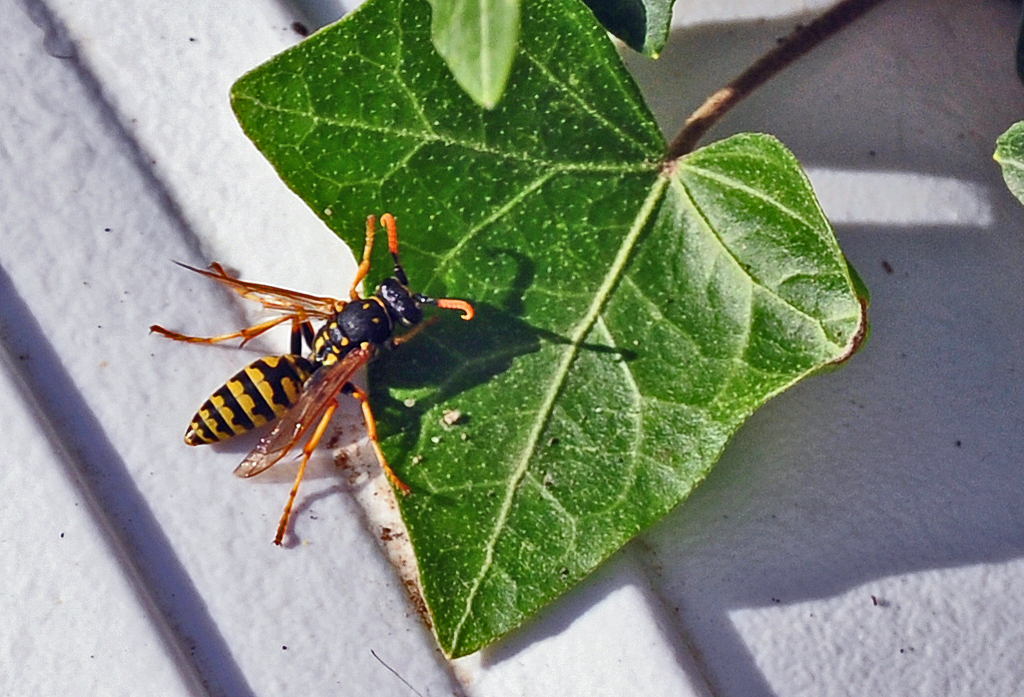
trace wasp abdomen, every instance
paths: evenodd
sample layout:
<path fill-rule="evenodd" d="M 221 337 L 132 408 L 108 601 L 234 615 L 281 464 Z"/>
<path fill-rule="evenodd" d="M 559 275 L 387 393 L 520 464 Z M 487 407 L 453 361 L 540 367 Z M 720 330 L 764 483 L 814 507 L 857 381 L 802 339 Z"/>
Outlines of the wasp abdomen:
<path fill-rule="evenodd" d="M 305 383 L 317 368 L 316 364 L 299 355 L 288 354 L 280 356 L 270 356 L 255 361 L 235 375 L 211 395 L 195 414 L 185 435 L 185 443 L 195 445 L 218 442 L 254 429 L 280 416 L 296 402 Z"/>

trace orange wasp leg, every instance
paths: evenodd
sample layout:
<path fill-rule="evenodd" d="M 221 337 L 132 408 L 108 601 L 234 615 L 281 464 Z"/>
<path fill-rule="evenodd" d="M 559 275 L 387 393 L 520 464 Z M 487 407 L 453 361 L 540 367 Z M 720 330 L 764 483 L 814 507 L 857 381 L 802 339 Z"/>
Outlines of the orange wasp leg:
<path fill-rule="evenodd" d="M 303 449 L 303 457 L 275 536 L 274 544 L 281 546 L 291 513 L 308 461 L 321 440 L 338 406 L 338 401 L 334 399 L 324 413 L 316 429 L 310 437 Z M 366 426 L 368 438 L 379 462 L 390 482 L 404 494 L 410 494 L 411 488 L 400 480 L 390 467 L 379 444 L 375 418 L 370 407 L 368 394 L 351 383 L 347 383 L 342 390 L 360 402 Z"/>
<path fill-rule="evenodd" d="M 368 394 L 351 383 L 347 383 L 343 391 L 359 401 L 361 405 L 369 441 L 381 466 L 391 483 L 404 494 L 410 494 L 411 488 L 400 480 L 389 465 L 379 443 L 375 418 L 370 407 Z"/>
<path fill-rule="evenodd" d="M 173 340 L 194 343 L 213 344 L 237 338 L 242 338 L 242 346 L 252 339 L 281 324 L 288 321 L 298 324 L 302 321 L 296 314 L 290 314 L 281 317 L 277 317 L 232 333 L 209 337 L 197 337 L 183 334 L 165 329 L 159 325 L 151 325 L 150 330 Z"/>
<path fill-rule="evenodd" d="M 311 437 L 303 448 L 303 458 L 297 474 L 275 536 L 274 544 L 281 545 L 291 513 L 292 508 L 309 459 L 322 438 L 334 413 L 338 407 L 338 400 L 332 400 Z"/>
<path fill-rule="evenodd" d="M 409 341 L 425 329 L 435 324 L 440 320 L 437 316 L 428 318 L 405 333 L 392 339 L 392 346 L 397 347 Z"/>
<path fill-rule="evenodd" d="M 348 382 L 343 389 L 345 393 L 357 399 L 362 407 L 362 418 L 367 424 L 367 434 L 382 469 L 396 489 L 404 493 L 408 493 L 412 490 L 406 482 L 401 481 L 388 464 L 380 443 L 377 439 L 377 421 L 374 417 L 374 413 L 370 406 L 370 395 Z"/>

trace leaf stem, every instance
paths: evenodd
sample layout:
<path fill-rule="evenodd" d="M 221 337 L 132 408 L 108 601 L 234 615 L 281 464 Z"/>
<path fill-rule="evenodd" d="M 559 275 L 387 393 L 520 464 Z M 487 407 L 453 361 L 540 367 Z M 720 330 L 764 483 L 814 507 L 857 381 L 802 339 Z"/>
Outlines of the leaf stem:
<path fill-rule="evenodd" d="M 670 145 L 666 155 L 666 162 L 671 162 L 691 152 L 706 132 L 732 108 L 761 85 L 826 39 L 838 32 L 884 0 L 843 0 L 809 24 L 796 27 L 793 32 L 773 49 L 763 56 L 727 85 L 709 96 L 703 104 L 689 116 L 682 129 Z"/>

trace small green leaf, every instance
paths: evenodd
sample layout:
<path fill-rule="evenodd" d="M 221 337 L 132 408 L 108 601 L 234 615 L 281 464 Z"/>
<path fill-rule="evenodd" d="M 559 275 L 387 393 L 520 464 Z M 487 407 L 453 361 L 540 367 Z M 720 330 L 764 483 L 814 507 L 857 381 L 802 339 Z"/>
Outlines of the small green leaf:
<path fill-rule="evenodd" d="M 1009 190 L 1024 204 L 1024 122 L 1017 122 L 998 138 L 994 158 L 1001 166 L 1004 179 Z"/>
<path fill-rule="evenodd" d="M 584 0 L 603 26 L 632 49 L 652 57 L 657 57 L 663 49 L 668 37 L 671 25 L 673 0 Z"/>
<path fill-rule="evenodd" d="M 431 28 L 432 42 L 459 84 L 477 104 L 492 109 L 503 93 L 517 47 L 520 23 L 520 0 L 430 0 L 433 11 Z M 634 50 L 656 58 L 664 48 L 671 25 L 673 0 L 585 0 L 601 24 Z"/>
<path fill-rule="evenodd" d="M 353 249 L 361 249 L 364 216 L 390 210 L 399 220 L 403 259 L 414 290 L 472 301 L 478 314 L 470 323 L 444 312 L 436 325 L 371 365 L 369 379 L 383 447 L 394 469 L 414 492 L 399 501 L 419 563 L 423 593 L 440 644 L 449 655 L 465 655 L 506 633 L 585 576 L 626 541 L 678 504 L 707 474 L 731 436 L 753 409 L 806 375 L 846 359 L 859 345 L 866 321 L 848 266 L 799 166 L 777 139 L 745 134 L 709 146 L 665 168 L 661 133 L 601 27 L 577 0 L 528 0 L 508 91 L 495 110 L 480 109 L 457 86 L 429 42 L 429 8 L 424 0 L 370 0 L 355 14 L 266 63 L 235 84 L 232 101 L 243 127 L 290 185 Z M 390 269 L 383 249 L 373 273 L 383 277 Z"/>
<path fill-rule="evenodd" d="M 430 0 L 433 11 L 431 30 L 433 44 L 445 61 L 457 81 L 476 103 L 486 108 L 493 108 L 501 96 L 511 69 L 517 46 L 520 21 L 520 4 L 518 0 Z"/>

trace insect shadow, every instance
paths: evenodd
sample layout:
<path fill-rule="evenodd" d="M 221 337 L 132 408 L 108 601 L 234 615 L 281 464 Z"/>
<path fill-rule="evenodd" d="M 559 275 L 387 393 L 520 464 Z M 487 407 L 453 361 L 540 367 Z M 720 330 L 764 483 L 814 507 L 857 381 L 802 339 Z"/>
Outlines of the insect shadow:
<path fill-rule="evenodd" d="M 387 351 L 367 368 L 374 412 L 379 416 L 382 439 L 400 433 L 405 451 L 418 441 L 426 412 L 463 392 L 484 384 L 512 367 L 517 358 L 540 351 L 544 343 L 569 346 L 573 343 L 571 339 L 556 332 L 533 325 L 522 316 L 525 312 L 524 296 L 534 281 L 534 261 L 520 252 L 504 249 L 490 249 L 491 255 L 514 259 L 516 271 L 499 306 L 474 301 L 475 317 L 470 323 L 445 315 L 420 336 L 393 351 Z M 613 355 L 624 361 L 636 359 L 636 352 L 612 346 L 584 342 L 579 344 L 579 350 Z M 402 402 L 392 394 L 392 390 L 410 390 L 426 392 L 414 403 Z"/>

